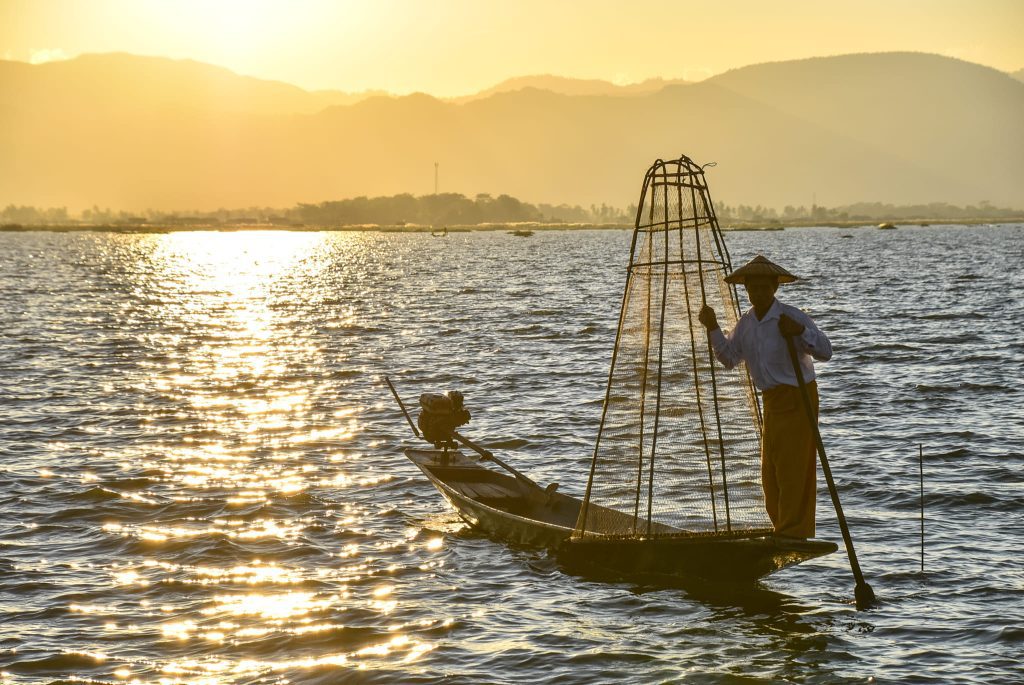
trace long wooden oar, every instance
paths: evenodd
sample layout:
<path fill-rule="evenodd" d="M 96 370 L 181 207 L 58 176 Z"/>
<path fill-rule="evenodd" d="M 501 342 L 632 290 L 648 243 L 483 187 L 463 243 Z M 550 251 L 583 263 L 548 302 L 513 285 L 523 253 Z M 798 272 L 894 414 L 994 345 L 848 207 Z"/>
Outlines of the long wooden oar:
<path fill-rule="evenodd" d="M 856 581 L 855 592 L 856 605 L 859 610 L 869 608 L 875 600 L 875 595 L 871 587 L 865 580 L 857 559 L 848 525 L 846 521 L 818 427 L 792 336 L 784 335 L 793 367 L 801 393 L 806 414 L 815 436 L 818 454 L 838 519 L 854 577 Z"/>
<path fill-rule="evenodd" d="M 553 483 L 544 488 L 537 483 L 494 455 L 488 450 L 476 444 L 463 436 L 456 431 L 452 431 L 452 435 L 457 441 L 473 450 L 486 460 L 492 461 L 511 473 L 518 480 L 528 487 L 545 495 L 549 498 L 558 488 L 558 483 Z"/>
<path fill-rule="evenodd" d="M 492 461 L 512 474 L 527 487 L 544 494 L 549 499 L 559 487 L 557 483 L 550 484 L 545 488 L 512 467 L 489 451 L 466 438 L 456 431 L 452 431 L 452 437 L 478 454 L 485 459 Z M 404 404 L 395 387 L 388 377 L 384 376 L 383 378 L 396 400 L 416 438 L 422 437 Z"/>
<path fill-rule="evenodd" d="M 417 438 L 421 438 L 421 436 L 409 413 L 404 404 L 395 387 L 387 376 L 383 376 L 383 378 L 390 389 L 414 434 Z"/>

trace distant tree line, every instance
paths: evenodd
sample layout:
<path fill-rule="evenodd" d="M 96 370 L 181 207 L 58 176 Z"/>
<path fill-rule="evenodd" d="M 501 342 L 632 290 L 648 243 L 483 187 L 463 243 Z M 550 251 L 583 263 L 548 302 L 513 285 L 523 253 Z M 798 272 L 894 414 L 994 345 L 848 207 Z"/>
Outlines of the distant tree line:
<path fill-rule="evenodd" d="M 896 205 L 877 202 L 862 202 L 830 208 L 818 205 L 795 207 L 787 204 L 780 212 L 774 208 L 741 204 L 735 205 L 716 203 L 716 213 L 720 221 L 779 222 L 810 220 L 827 221 L 861 221 L 927 219 L 937 220 L 976 219 L 1019 219 L 1024 211 L 1015 209 L 994 207 L 989 201 L 983 201 L 976 205 L 958 206 L 942 202 L 908 205 Z"/>
<path fill-rule="evenodd" d="M 622 210 L 604 204 L 586 209 L 580 206 L 540 204 L 534 205 L 504 194 L 494 197 L 488 194 L 478 194 L 472 199 L 457 193 L 442 193 L 417 197 L 410 194 L 371 198 L 365 197 L 312 204 L 301 204 L 289 213 L 304 223 L 318 225 L 400 224 L 439 225 L 472 225 L 490 223 L 538 222 L 543 223 L 622 223 L 628 220 Z"/>
<path fill-rule="evenodd" d="M 25 224 L 62 224 L 71 221 L 66 207 L 41 209 L 31 206 L 17 206 L 12 204 L 0 211 L 0 222 L 4 223 Z"/>
<path fill-rule="evenodd" d="M 96 206 L 83 210 L 78 217 L 71 217 L 66 208 L 46 209 L 11 205 L 0 212 L 0 222 L 22 224 L 64 224 L 68 223 L 188 225 L 241 223 L 292 226 L 404 225 L 411 224 L 430 226 L 528 222 L 551 223 L 631 223 L 635 207 L 623 210 L 604 204 L 585 207 L 577 205 L 530 204 L 504 194 L 494 197 L 488 194 L 478 194 L 472 199 L 458 193 L 443 193 L 418 197 L 408 194 L 380 197 L 363 197 L 312 204 L 301 204 L 289 209 L 258 207 L 204 211 L 168 212 L 149 210 L 135 214 Z"/>
<path fill-rule="evenodd" d="M 264 225 L 288 227 L 306 226 L 399 225 L 443 226 L 525 222 L 611 224 L 632 225 L 637 208 L 635 204 L 622 209 L 603 204 L 584 207 L 577 205 L 529 204 L 508 195 L 479 194 L 472 198 L 456 193 L 417 196 L 409 194 L 379 197 L 362 197 L 311 204 L 300 204 L 288 209 L 254 207 L 208 211 L 167 212 L 154 210 L 132 213 L 94 206 L 73 217 L 65 207 L 49 208 L 9 205 L 0 211 L 0 225 L 62 225 L 77 224 L 96 225 L 111 224 L 134 225 Z M 972 219 L 995 220 L 1020 218 L 1024 211 L 997 207 L 985 200 L 977 205 L 959 206 L 943 203 L 900 205 L 861 202 L 832 208 L 817 205 L 796 207 L 787 205 L 781 211 L 770 207 L 716 203 L 716 211 L 720 221 L 774 222 L 801 221 L 865 221 L 923 219 L 943 220 Z"/>

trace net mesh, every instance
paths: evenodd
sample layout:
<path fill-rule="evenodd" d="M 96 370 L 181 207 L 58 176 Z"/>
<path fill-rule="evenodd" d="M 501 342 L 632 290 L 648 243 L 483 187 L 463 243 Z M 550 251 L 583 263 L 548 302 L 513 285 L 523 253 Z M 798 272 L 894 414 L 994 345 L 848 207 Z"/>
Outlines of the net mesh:
<path fill-rule="evenodd" d="M 627 280 L 603 413 L 585 498 L 573 537 L 608 536 L 636 538 L 703 535 L 729 536 L 771 531 L 760 483 L 760 411 L 746 367 L 730 371 L 714 367 L 709 341 L 697 315 L 705 302 L 716 310 L 723 329 L 733 329 L 739 315 L 735 289 L 723 280 L 732 269 L 701 168 L 685 156 L 669 162 L 658 161 L 647 171 L 638 209 Z"/>

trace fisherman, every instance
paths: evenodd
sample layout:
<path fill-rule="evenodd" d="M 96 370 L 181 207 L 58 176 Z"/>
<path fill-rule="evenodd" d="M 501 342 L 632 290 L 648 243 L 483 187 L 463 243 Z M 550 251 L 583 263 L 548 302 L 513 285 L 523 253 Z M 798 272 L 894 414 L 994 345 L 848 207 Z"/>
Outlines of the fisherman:
<path fill-rule="evenodd" d="M 726 336 L 719 328 L 714 310 L 706 304 L 700 311 L 699 320 L 707 329 L 715 355 L 726 368 L 732 368 L 744 360 L 756 388 L 762 391 L 764 412 L 761 471 L 766 508 L 778 537 L 814 538 L 816 490 L 816 439 L 802 403 L 800 390 L 784 336 L 793 338 L 815 418 L 818 414 L 818 397 L 812 358 L 826 362 L 832 355 L 831 342 L 806 313 L 776 299 L 775 294 L 779 284 L 795 282 L 799 277 L 759 255 L 724 279 L 729 283 L 743 284 L 752 308 L 741 316 L 734 330 Z"/>

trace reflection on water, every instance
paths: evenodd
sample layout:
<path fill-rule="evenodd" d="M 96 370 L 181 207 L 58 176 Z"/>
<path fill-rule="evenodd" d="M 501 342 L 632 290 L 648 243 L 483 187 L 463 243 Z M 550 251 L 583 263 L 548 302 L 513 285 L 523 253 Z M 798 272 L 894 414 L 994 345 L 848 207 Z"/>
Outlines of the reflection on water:
<path fill-rule="evenodd" d="M 346 490 L 372 488 L 390 481 L 395 475 L 364 469 L 361 454 L 344 446 L 362 431 L 363 404 L 338 397 L 337 372 L 346 372 L 345 350 L 328 349 L 324 331 L 354 324 L 355 312 L 342 294 L 324 291 L 325 271 L 360 260 L 360 236 L 310 233 L 271 232 L 244 234 L 176 233 L 135 238 L 105 237 L 85 245 L 80 288 L 116 287 L 121 299 L 101 300 L 83 314 L 98 329 L 77 343 L 110 342 L 98 362 L 104 372 L 94 374 L 109 394 L 93 404 L 95 413 L 124 417 L 102 432 L 112 437 L 73 462 L 35 470 L 39 478 L 77 480 L 57 487 L 84 506 L 73 515 L 47 514 L 83 531 L 92 548 L 65 555 L 82 559 L 72 567 L 107 580 L 110 590 L 72 574 L 68 585 L 84 598 L 64 605 L 71 615 L 83 617 L 85 636 L 110 646 L 142 640 L 151 656 L 142 660 L 75 651 L 85 672 L 166 682 L 218 682 L 329 667 L 413 661 L 432 649 L 432 641 L 415 635 L 438 622 L 427 619 L 411 627 L 401 620 L 401 591 L 390 578 L 401 566 L 364 554 L 362 546 L 384 554 L 392 547 L 362 531 L 370 512 L 345 498 Z M 408 547 L 424 572 L 442 564 L 422 557 L 442 550 L 440 537 L 418 543 L 415 529 L 394 543 Z M 322 316 L 308 321 L 308 302 L 319 298 L 327 304 Z M 46 574 L 49 563 L 32 564 L 19 559 L 18 569 Z M 326 639 L 336 649 L 302 655 Z M 128 425 L 130 438 L 118 439 L 113 429 Z M 74 473 L 85 462 L 90 471 Z M 19 649 L 33 649 L 24 638 Z"/>
<path fill-rule="evenodd" d="M 325 364 L 322 339 L 295 317 L 300 299 L 318 291 L 324 268 L 345 261 L 344 242 L 324 233 L 253 233 L 243 241 L 234 235 L 169 234 L 148 257 L 143 271 L 147 289 L 162 291 L 162 303 L 150 315 L 163 326 L 172 321 L 180 334 L 161 338 L 163 348 L 175 351 L 149 379 L 163 398 L 188 407 L 183 418 L 193 430 L 179 446 L 168 445 L 161 462 L 162 481 L 174 483 L 177 500 L 217 502 L 220 516 L 170 517 L 143 525 L 105 524 L 104 529 L 151 543 L 182 542 L 197 538 L 268 544 L 269 557 L 303 544 L 310 529 L 328 532 L 330 523 L 350 529 L 362 521 L 354 512 L 267 517 L 268 506 L 325 484 L 336 492 L 387 482 L 389 475 L 365 476 L 310 462 L 307 450 L 337 449 L 360 431 L 360 405 L 324 406 L 317 417 L 316 398 L 330 395 L 329 377 L 317 378 L 315 371 L 339 365 L 339 358 Z M 223 644 L 343 633 L 350 627 L 332 618 L 361 605 L 370 616 L 388 617 L 400 607 L 394 585 L 365 585 L 378 571 L 358 556 L 358 545 L 351 544 L 325 555 L 345 560 L 344 565 L 286 567 L 256 558 L 230 568 L 169 566 L 155 562 L 145 567 L 163 581 L 209 586 L 214 592 L 182 613 L 176 605 L 160 607 L 162 638 Z M 371 663 L 375 660 L 412 660 L 432 649 L 430 644 L 403 633 L 397 624 L 363 646 L 338 653 L 299 658 L 176 659 L 163 666 L 163 673 L 183 678 L 249 677 L 263 673 Z M 153 583 L 131 569 L 114 576 L 120 582 Z M 342 318 L 352 321 L 351 309 Z M 221 592 L 232 585 L 239 591 Z"/>
<path fill-rule="evenodd" d="M 282 683 L 287 682 L 509 682 L 657 682 L 709 678 L 845 682 L 902 679 L 933 671 L 964 681 L 985 682 L 1018 673 L 1019 631 L 1004 610 L 1019 600 L 1020 452 L 1024 428 L 1004 411 L 1021 402 L 1023 305 L 1008 297 L 1021 253 L 1021 227 L 858 233 L 848 241 L 825 229 L 728 236 L 737 262 L 757 252 L 795 255 L 792 270 L 810 278 L 785 296 L 810 308 L 835 341 L 838 354 L 821 373 L 824 429 L 865 570 L 885 604 L 869 614 L 855 613 L 846 558 L 835 554 L 748 588 L 569 576 L 541 551 L 498 545 L 466 528 L 400 454 L 409 432 L 378 378 L 390 372 L 405 393 L 462 388 L 474 414 L 469 433 L 503 450 L 516 466 L 575 495 L 582 491 L 613 341 L 630 234 L 618 231 L 540 233 L 527 242 L 500 232 L 430 236 L 360 233 L 1 234 L 0 303 L 8 317 L 0 342 L 0 400 L 0 682 Z M 929 451 L 929 576 L 916 576 L 916 444 Z M 974 254 L 959 251 L 966 232 L 988 230 Z M 840 539 L 821 500 L 821 536 Z M 880 265 L 878 255 L 898 251 L 914 258 Z M 950 293 L 934 293 L 930 284 L 948 276 Z"/>

